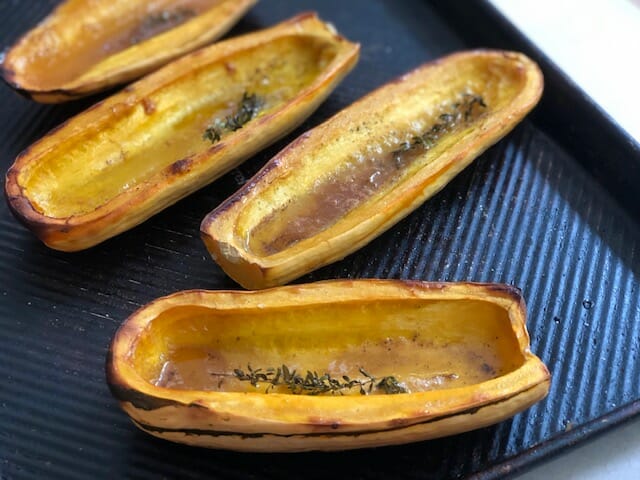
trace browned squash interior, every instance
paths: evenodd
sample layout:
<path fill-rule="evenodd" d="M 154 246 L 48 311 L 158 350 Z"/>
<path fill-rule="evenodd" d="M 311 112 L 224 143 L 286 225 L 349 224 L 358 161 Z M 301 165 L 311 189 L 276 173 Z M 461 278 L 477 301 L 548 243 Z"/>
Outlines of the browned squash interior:
<path fill-rule="evenodd" d="M 466 135 L 473 131 L 487 114 L 505 107 L 522 88 L 525 76 L 507 60 L 498 58 L 488 65 L 484 57 L 453 64 L 451 68 L 442 70 L 437 78 L 429 79 L 402 98 L 386 99 L 351 121 L 349 130 L 334 132 L 320 145 L 311 151 L 300 151 L 295 167 L 261 190 L 258 198 L 240 212 L 235 234 L 247 250 L 263 257 L 278 253 L 325 230 L 366 203 L 372 203 L 422 169 Z"/>
<path fill-rule="evenodd" d="M 190 390 L 278 392 L 288 393 L 287 385 L 272 386 L 262 381 L 255 386 L 237 377 L 233 370 L 278 368 L 283 365 L 304 375 L 309 371 L 339 379 L 345 375 L 353 379 L 367 380 L 359 369 L 378 379 L 391 375 L 409 392 L 460 387 L 479 383 L 511 372 L 523 364 L 524 358 L 514 334 L 506 311 L 492 303 L 483 301 L 414 300 L 407 302 L 388 301 L 365 304 L 360 303 L 245 310 L 225 313 L 204 307 L 188 306 L 174 308 L 163 313 L 152 321 L 136 343 L 129 360 L 144 379 L 157 386 Z M 359 395 L 358 387 L 339 393 Z"/>
<path fill-rule="evenodd" d="M 203 152 L 212 147 L 212 141 L 202 136 L 212 122 L 223 119 L 237 111 L 245 94 L 258 96 L 262 103 L 256 119 L 280 107 L 312 83 L 319 73 L 336 55 L 336 47 L 329 42 L 315 37 L 299 35 L 281 38 L 194 71 L 187 72 L 167 86 L 152 93 L 148 97 L 132 106 L 119 104 L 112 109 L 113 116 L 85 126 L 82 132 L 53 146 L 38 161 L 30 162 L 19 175 L 19 181 L 32 204 L 40 213 L 53 218 L 64 218 L 93 211 L 126 190 L 136 189 L 177 161 Z"/>
<path fill-rule="evenodd" d="M 47 89 L 54 85 L 62 85 L 75 79 L 106 58 L 140 43 L 154 36 L 176 27 L 222 2 L 222 0 L 158 0 L 151 2 L 143 2 L 128 0 L 113 0 L 104 2 L 83 2 L 71 1 L 67 6 L 63 6 L 59 20 L 60 24 L 55 27 L 42 30 L 25 51 L 20 67 L 31 89 Z"/>

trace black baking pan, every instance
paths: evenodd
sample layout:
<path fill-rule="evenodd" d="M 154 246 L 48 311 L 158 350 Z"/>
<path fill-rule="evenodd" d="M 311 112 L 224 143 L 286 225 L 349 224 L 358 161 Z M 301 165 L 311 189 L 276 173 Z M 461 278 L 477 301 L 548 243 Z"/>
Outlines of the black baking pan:
<path fill-rule="evenodd" d="M 305 10 L 316 10 L 348 37 L 363 44 L 360 64 L 316 113 L 293 134 L 200 191 L 130 231 L 89 250 L 71 254 L 48 250 L 12 217 L 5 203 L 0 201 L 0 475 L 1 479 L 222 478 L 498 478 L 518 473 L 537 462 L 640 413 L 640 243 L 638 186 L 640 179 L 640 149 L 569 80 L 487 3 L 470 1 L 368 0 L 262 0 L 229 35 L 261 28 Z M 243 454 L 191 448 L 155 439 L 136 430 L 111 396 L 104 380 L 105 353 L 116 328 L 133 310 L 157 297 L 188 288 L 239 288 L 209 259 L 197 231 L 204 215 L 232 193 L 291 139 L 374 88 L 424 62 L 459 49 L 492 47 L 523 50 L 539 62 L 546 76 L 546 90 L 539 108 L 507 137 L 485 153 L 435 197 L 361 251 L 299 280 L 304 282 L 333 278 L 379 277 L 448 281 L 464 280 L 506 282 L 521 288 L 528 304 L 532 348 L 548 365 L 554 377 L 548 398 L 512 419 L 494 426 L 443 439 L 402 446 L 326 454 Z M 19 152 L 60 123 L 98 100 L 98 96 L 62 106 L 40 106 L 0 87 L 0 167 L 5 173 Z M 57 1 L 0 2 L 0 45 L 8 46 L 56 5 Z"/>

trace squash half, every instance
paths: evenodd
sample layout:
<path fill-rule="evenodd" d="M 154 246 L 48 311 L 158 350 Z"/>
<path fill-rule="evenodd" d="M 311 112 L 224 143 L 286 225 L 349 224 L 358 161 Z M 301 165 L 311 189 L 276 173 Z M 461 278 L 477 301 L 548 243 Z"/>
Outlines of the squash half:
<path fill-rule="evenodd" d="M 73 118 L 21 153 L 7 173 L 5 189 L 9 204 L 15 214 L 46 244 L 55 249 L 70 251 L 87 248 L 139 224 L 154 214 L 214 180 L 295 128 L 319 106 L 357 62 L 359 47 L 343 38 L 313 14 L 304 14 L 269 29 L 224 41 L 183 57 Z"/>
<path fill-rule="evenodd" d="M 107 380 L 111 390 L 135 425 L 152 435 L 184 444 L 244 451 L 292 451 L 353 449 L 411 442 L 455 434 L 502 421 L 542 399 L 548 393 L 550 374 L 542 362 L 529 350 L 529 339 L 525 324 L 525 306 L 518 289 L 506 285 L 464 283 L 454 284 L 391 280 L 336 280 L 303 285 L 280 287 L 262 291 L 186 291 L 155 300 L 129 317 L 117 332 L 111 344 L 106 365 Z M 313 383 L 333 384 L 329 391 L 319 392 Z M 381 389 L 382 379 L 391 379 L 395 389 Z M 284 383 L 282 371 L 286 366 L 293 381 Z M 348 381 L 358 384 L 351 388 L 337 388 Z M 310 375 L 314 382 L 300 380 Z"/>
<path fill-rule="evenodd" d="M 522 54 L 499 51 L 471 51 L 454 54 L 423 66 L 378 89 L 301 136 L 273 158 L 237 192 L 203 219 L 201 235 L 213 258 L 229 276 L 246 288 L 254 289 L 283 284 L 315 269 L 340 259 L 360 248 L 396 223 L 441 189 L 474 159 L 513 128 L 539 100 L 543 86 L 543 78 L 537 66 Z"/>
<path fill-rule="evenodd" d="M 37 26 L 22 37 L 6 54 L 0 71 L 6 82 L 23 94 L 39 102 L 58 103 L 88 95 L 137 78 L 161 66 L 222 36 L 255 4 L 256 0 L 66 0 Z"/>

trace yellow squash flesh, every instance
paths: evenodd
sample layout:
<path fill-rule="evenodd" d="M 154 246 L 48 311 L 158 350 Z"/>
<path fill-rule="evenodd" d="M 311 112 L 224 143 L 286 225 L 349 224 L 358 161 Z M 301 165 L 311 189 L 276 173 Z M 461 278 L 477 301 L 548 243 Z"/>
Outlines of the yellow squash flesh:
<path fill-rule="evenodd" d="M 542 92 L 543 80 L 539 68 L 523 54 L 498 51 L 471 51 L 457 53 L 423 66 L 380 88 L 303 135 L 278 154 L 235 194 L 208 215 L 201 224 L 202 237 L 213 258 L 229 276 L 246 288 L 255 289 L 283 284 L 315 269 L 340 259 L 363 246 L 396 223 L 441 189 L 476 157 L 510 131 L 536 104 Z"/>
<path fill-rule="evenodd" d="M 67 0 L 61 4 L 41 23 L 22 37 L 6 54 L 1 69 L 3 78 L 15 89 L 37 101 L 48 103 L 58 103 L 88 95 L 137 78 L 161 66 L 222 36 L 255 4 L 257 0 Z"/>
<path fill-rule="evenodd" d="M 319 283 L 275 288 L 262 291 L 186 291 L 155 300 L 129 317 L 115 334 L 107 360 L 107 379 L 111 390 L 136 425 L 148 433 L 172 441 L 206 447 L 246 451 L 292 451 L 353 449 L 418 441 L 459 433 L 502 421 L 542 399 L 548 392 L 550 376 L 545 366 L 529 349 L 525 307 L 519 291 L 508 285 L 464 283 L 454 284 L 391 280 L 336 280 Z M 240 378 L 235 370 L 267 372 L 283 365 L 303 375 L 309 371 L 343 381 L 343 376 L 366 382 L 363 372 L 374 378 L 393 377 L 406 393 L 386 393 L 378 388 L 365 387 L 365 396 L 356 388 L 314 395 L 297 393 L 276 382 L 260 380 L 255 384 Z"/>
<path fill-rule="evenodd" d="M 312 14 L 305 14 L 266 30 L 221 42 L 183 57 L 68 121 L 23 152 L 8 171 L 5 188 L 8 201 L 14 213 L 51 248 L 68 251 L 80 250 L 97 244 L 142 222 L 154 214 L 214 180 L 295 128 L 319 106 L 357 62 L 359 46 L 346 40 Z M 257 114 L 239 129 L 222 131 L 218 142 L 204 136 L 209 126 L 238 114 L 246 96 L 256 96 L 260 101 Z"/>

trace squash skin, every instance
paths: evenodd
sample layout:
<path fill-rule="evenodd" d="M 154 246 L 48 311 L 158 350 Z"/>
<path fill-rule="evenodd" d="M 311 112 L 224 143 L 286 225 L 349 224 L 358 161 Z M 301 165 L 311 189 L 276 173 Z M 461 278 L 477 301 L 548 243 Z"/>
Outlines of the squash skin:
<path fill-rule="evenodd" d="M 522 54 L 511 52 L 478 50 L 457 53 L 424 65 L 369 94 L 317 127 L 305 133 L 274 157 L 251 179 L 225 202 L 208 214 L 201 224 L 201 236 L 214 261 L 232 278 L 246 289 L 258 289 L 284 284 L 313 270 L 341 259 L 360 248 L 402 219 L 441 189 L 481 153 L 508 133 L 538 103 L 543 87 L 543 77 L 537 65 Z M 498 107 L 489 103 L 487 112 L 468 128 L 445 137 L 446 146 L 418 157 L 425 164 L 391 186 L 384 187 L 320 231 L 301 238 L 297 243 L 270 252 L 250 247 L 262 222 L 281 217 L 287 204 L 311 203 L 304 197 L 317 186 L 310 180 L 319 178 L 329 171 L 339 182 L 340 173 L 355 162 L 351 160 L 368 148 L 383 145 L 382 139 L 395 127 L 384 119 L 389 112 L 402 122 L 405 109 L 410 113 L 422 94 L 426 108 L 435 108 L 455 92 L 454 83 L 475 85 L 479 95 L 495 96 Z M 273 233 L 268 241 L 277 242 L 279 237 L 290 233 L 284 225 Z M 318 203 L 326 202 L 332 192 L 318 196 Z M 269 206 L 277 202 L 284 210 Z M 406 122 L 412 121 L 408 113 Z"/>
<path fill-rule="evenodd" d="M 211 182 L 295 128 L 315 110 L 358 62 L 359 46 L 343 38 L 314 14 L 306 13 L 267 29 L 218 43 L 190 54 L 166 66 L 64 123 L 20 154 L 6 175 L 5 194 L 12 212 L 50 248 L 65 251 L 75 251 L 88 248 L 131 228 L 184 197 Z M 271 48 L 273 57 L 287 47 L 308 63 L 312 54 L 304 42 L 312 42 L 320 53 L 327 49 L 334 55 L 295 90 L 292 85 L 292 96 L 275 101 L 274 105 L 236 131 L 229 133 L 216 143 L 198 147 L 200 151 L 164 159 L 164 165 L 153 165 L 154 156 L 146 154 L 150 145 L 158 147 L 177 135 L 167 126 L 177 111 L 190 115 L 188 102 L 202 102 L 203 95 L 220 95 L 223 103 L 238 100 L 243 91 L 235 94 L 223 85 L 218 91 L 207 84 L 198 88 L 212 93 L 202 93 L 191 85 L 209 71 L 224 70 L 224 81 L 228 83 L 244 72 L 233 68 L 235 59 L 243 59 L 245 65 L 251 65 L 254 58 L 259 63 L 262 49 Z M 117 191 L 89 211 L 75 211 L 65 203 L 66 193 L 58 184 L 65 179 L 66 169 L 60 168 L 59 178 L 48 180 L 49 170 L 41 165 L 53 165 L 66 155 L 72 157 L 90 141 L 99 148 L 108 148 L 112 143 L 111 156 L 119 148 L 124 156 L 129 145 L 137 149 L 138 158 L 127 162 L 132 166 L 142 155 L 154 174 L 130 188 L 126 174 L 104 180 L 107 187 Z M 86 175 L 98 177 L 112 160 L 89 150 L 85 155 Z M 64 213 L 57 215 L 49 214 L 38 203 L 30 187 L 37 189 L 46 202 L 54 194 L 61 198 L 50 205 Z M 160 132 L 147 141 L 149 130 L 142 125 L 156 126 Z M 173 104 L 174 111 L 162 111 L 162 102 Z M 202 141 L 202 130 L 191 134 L 196 142 Z M 88 190 L 87 200 L 96 198 L 98 193 Z M 45 180 L 52 184 L 50 191 L 43 188 Z M 108 129 L 120 131 L 106 135 Z M 239 80 L 234 88 L 243 88 Z M 76 203 L 82 208 L 83 203 L 76 198 Z"/>
<path fill-rule="evenodd" d="M 408 443 L 460 433 L 496 423 L 512 416 L 545 397 L 549 389 L 550 375 L 543 363 L 529 351 L 529 338 L 525 326 L 526 308 L 518 289 L 505 285 L 469 283 L 438 283 L 392 280 L 335 280 L 312 284 L 280 287 L 262 291 L 186 291 L 155 300 L 135 313 L 124 322 L 111 343 L 106 366 L 107 380 L 111 390 L 135 425 L 154 436 L 176 442 L 204 447 L 257 452 L 288 452 L 318 450 L 332 451 Z M 141 375 L 136 364 L 148 359 L 135 360 L 136 350 L 142 337 L 155 335 L 153 320 L 174 311 L 178 322 L 180 308 L 203 306 L 243 323 L 243 315 L 252 312 L 285 311 L 302 307 L 320 308 L 324 305 L 365 306 L 381 301 L 404 302 L 426 301 L 462 303 L 488 302 L 508 317 L 509 328 L 522 362 L 517 368 L 485 381 L 460 387 L 393 395 L 317 396 L 254 392 L 183 390 L 156 386 Z M 371 336 L 384 335 L 385 320 L 370 318 Z M 330 325 L 340 321 L 345 335 L 349 335 L 350 317 L 324 319 Z M 301 318 L 295 329 L 304 332 L 307 318 Z"/>
<path fill-rule="evenodd" d="M 149 0 L 140 1 L 133 12 L 129 11 L 133 3 L 122 0 L 116 0 L 99 5 L 89 0 L 66 0 L 38 25 L 24 35 L 8 50 L 0 67 L 0 73 L 5 82 L 24 96 L 41 103 L 61 103 L 97 93 L 138 78 L 174 60 L 223 36 L 244 16 L 258 0 L 222 0 L 181 24 L 134 44 L 113 52 L 105 58 L 96 57 L 93 62 L 87 62 L 84 69 L 67 78 L 55 79 L 48 78 L 52 68 L 65 68 L 63 63 L 54 63 L 58 61 L 72 61 L 75 46 L 82 44 L 82 37 L 88 33 L 77 25 L 87 24 L 103 36 L 97 38 L 103 42 L 93 47 L 98 51 L 110 42 L 109 34 L 100 30 L 116 29 L 123 16 L 143 20 L 143 16 L 149 14 L 146 10 L 154 3 Z M 50 62 L 39 68 L 38 62 Z"/>

